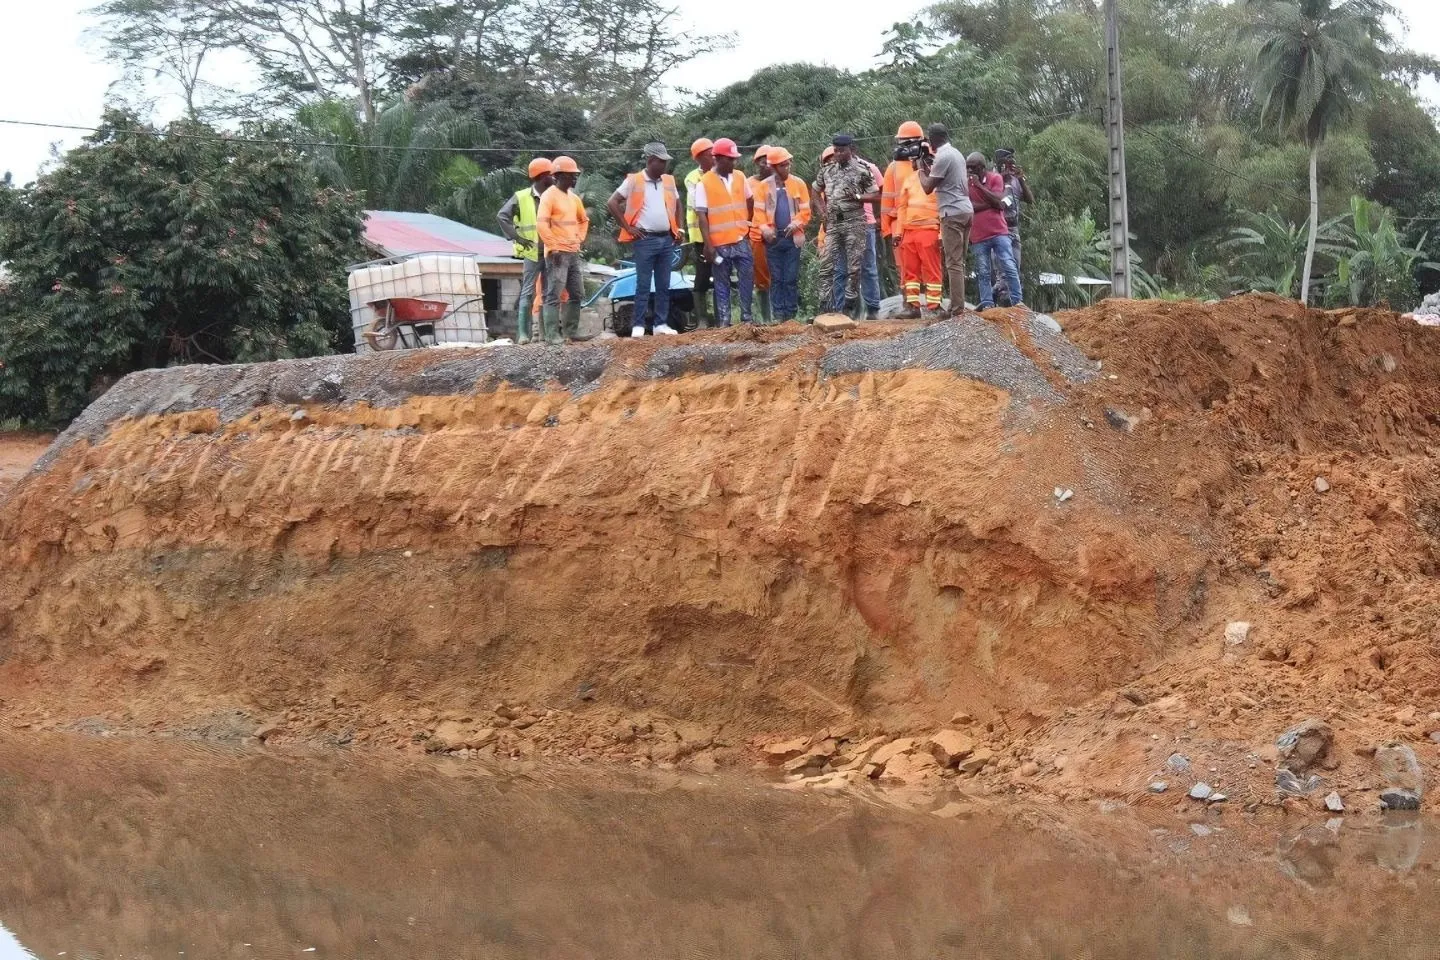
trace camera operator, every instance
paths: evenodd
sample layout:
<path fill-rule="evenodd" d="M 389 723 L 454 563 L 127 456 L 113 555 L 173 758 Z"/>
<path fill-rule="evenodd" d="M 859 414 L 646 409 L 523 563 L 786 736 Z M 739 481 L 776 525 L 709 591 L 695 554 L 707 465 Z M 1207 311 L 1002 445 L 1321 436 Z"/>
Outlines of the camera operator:
<path fill-rule="evenodd" d="M 996 149 L 996 166 L 1004 181 L 1005 220 L 1010 233 L 1014 258 L 1018 269 L 1022 263 L 1020 223 L 1023 204 L 1034 202 L 1035 197 L 1023 170 L 1016 160 L 1013 148 L 1002 147 Z M 998 267 L 994 278 L 996 301 L 1013 301 L 1014 297 Z"/>
<path fill-rule="evenodd" d="M 969 191 L 969 180 L 964 157 L 950 142 L 948 129 L 939 123 L 930 125 L 927 138 L 934 151 L 934 160 L 923 157 L 916 160 L 917 174 L 925 194 L 937 193 L 941 223 L 941 235 L 945 269 L 949 281 L 952 316 L 963 313 L 965 308 L 966 260 L 970 232 L 975 210 Z"/>

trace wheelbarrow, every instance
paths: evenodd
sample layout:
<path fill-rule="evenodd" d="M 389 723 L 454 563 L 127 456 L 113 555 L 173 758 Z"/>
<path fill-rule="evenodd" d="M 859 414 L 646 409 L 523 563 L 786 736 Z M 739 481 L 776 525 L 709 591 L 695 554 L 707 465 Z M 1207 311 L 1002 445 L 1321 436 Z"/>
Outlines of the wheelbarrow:
<path fill-rule="evenodd" d="M 364 336 L 371 349 L 375 351 L 432 346 L 436 343 L 435 324 L 444 318 L 451 308 L 449 302 L 398 297 L 380 299 L 367 303 L 377 315 Z"/>

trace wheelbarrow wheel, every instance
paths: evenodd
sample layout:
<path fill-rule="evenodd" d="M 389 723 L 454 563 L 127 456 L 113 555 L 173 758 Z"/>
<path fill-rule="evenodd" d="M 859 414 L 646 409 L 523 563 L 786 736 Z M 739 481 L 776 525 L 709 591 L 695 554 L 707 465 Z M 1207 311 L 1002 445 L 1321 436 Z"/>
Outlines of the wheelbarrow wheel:
<path fill-rule="evenodd" d="M 397 326 L 388 322 L 385 317 L 377 317 L 364 335 L 372 350 L 377 351 L 386 351 L 395 349 L 399 341 L 399 330 Z"/>

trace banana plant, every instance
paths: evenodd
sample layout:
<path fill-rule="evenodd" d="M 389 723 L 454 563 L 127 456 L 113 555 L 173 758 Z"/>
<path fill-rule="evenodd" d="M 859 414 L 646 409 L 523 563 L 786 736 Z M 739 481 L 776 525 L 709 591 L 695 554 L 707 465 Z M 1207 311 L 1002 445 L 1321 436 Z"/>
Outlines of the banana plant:
<path fill-rule="evenodd" d="M 1343 225 L 1346 253 L 1338 259 L 1328 298 L 1331 303 L 1365 306 L 1387 303 L 1399 309 L 1412 308 L 1418 299 L 1417 271 L 1440 271 L 1440 264 L 1425 259 L 1428 233 L 1413 245 L 1407 243 L 1397 228 L 1392 212 L 1377 203 L 1361 197 L 1352 197 L 1349 223 Z"/>

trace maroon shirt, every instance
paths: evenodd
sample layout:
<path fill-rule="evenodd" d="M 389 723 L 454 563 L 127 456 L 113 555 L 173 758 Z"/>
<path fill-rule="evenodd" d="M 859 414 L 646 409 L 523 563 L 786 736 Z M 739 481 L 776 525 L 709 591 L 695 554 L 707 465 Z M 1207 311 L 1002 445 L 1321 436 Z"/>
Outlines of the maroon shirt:
<path fill-rule="evenodd" d="M 972 182 L 969 187 L 969 195 L 975 209 L 970 238 L 972 243 L 977 243 L 1002 235 L 1008 235 L 1009 231 L 1003 208 L 997 209 L 990 207 Z M 1004 179 L 998 172 L 990 171 L 984 176 L 983 185 L 991 192 L 1003 196 L 1005 188 Z"/>

